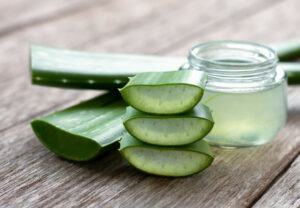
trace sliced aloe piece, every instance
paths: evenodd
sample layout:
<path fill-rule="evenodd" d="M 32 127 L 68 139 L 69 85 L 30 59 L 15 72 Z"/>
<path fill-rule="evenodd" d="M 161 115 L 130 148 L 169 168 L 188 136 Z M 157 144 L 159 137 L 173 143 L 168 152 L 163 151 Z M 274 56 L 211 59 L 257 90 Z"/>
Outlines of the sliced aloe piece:
<path fill-rule="evenodd" d="M 131 107 L 127 107 L 127 110 L 123 120 L 124 125 L 128 132 L 133 136 L 144 142 L 156 145 L 170 146 L 171 145 L 183 145 L 192 143 L 204 137 L 209 133 L 212 128 L 214 123 L 211 114 L 210 110 L 205 105 L 199 104 L 190 111 L 184 114 L 167 115 L 163 116 L 150 114 L 146 114 Z"/>
<path fill-rule="evenodd" d="M 124 158 L 132 165 L 138 169 L 148 173 L 157 175 L 166 176 L 170 176 L 174 177 L 185 176 L 197 173 L 203 170 L 209 166 L 213 161 L 214 157 L 212 153 L 208 144 L 203 140 L 193 143 L 189 145 L 174 147 L 165 147 L 152 145 L 144 143 L 136 139 L 127 133 L 125 133 L 120 143 L 120 151 Z"/>
<path fill-rule="evenodd" d="M 87 161 L 112 148 L 117 148 L 118 144 L 117 142 L 121 137 L 124 130 L 121 118 L 126 110 L 125 104 L 118 93 L 110 93 L 79 104 L 61 111 L 56 112 L 47 116 L 33 120 L 31 124 L 34 132 L 42 143 L 50 150 L 58 155 L 67 159 L 78 161 Z"/>
<path fill-rule="evenodd" d="M 146 55 L 122 54 L 94 53 L 74 51 L 47 47 L 35 45 L 31 47 L 31 65 L 30 63 L 32 82 L 33 84 L 71 88 L 100 89 L 109 89 L 121 87 L 125 85 L 129 81 L 128 77 L 142 72 L 165 71 L 177 70 L 186 60 L 182 58 L 162 57 Z"/>
<path fill-rule="evenodd" d="M 199 102 L 202 97 L 207 78 L 203 72 L 194 70 L 179 70 L 181 71 L 164 72 L 142 73 L 138 74 L 130 79 L 129 83 L 124 87 L 120 91 L 123 98 L 128 104 L 141 111 L 156 114 L 173 114 L 185 112 L 191 109 Z"/>

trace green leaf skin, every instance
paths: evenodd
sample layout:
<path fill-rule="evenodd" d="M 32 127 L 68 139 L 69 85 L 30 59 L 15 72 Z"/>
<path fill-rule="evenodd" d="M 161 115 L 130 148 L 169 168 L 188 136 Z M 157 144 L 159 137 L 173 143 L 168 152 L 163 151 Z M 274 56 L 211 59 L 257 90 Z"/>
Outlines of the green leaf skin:
<path fill-rule="evenodd" d="M 34 45 L 31 47 L 30 62 L 32 84 L 69 88 L 90 89 L 115 89 L 124 86 L 129 81 L 128 77 L 133 76 L 138 73 L 153 71 L 169 71 L 176 70 L 185 62 L 185 58 L 178 58 L 162 57 L 146 55 L 113 54 L 80 52 Z"/>
<path fill-rule="evenodd" d="M 174 147 L 165 147 L 152 145 L 144 143 L 133 137 L 127 133 L 122 137 L 120 144 L 120 151 L 123 157 L 132 165 L 136 168 L 144 172 L 151 174 L 163 176 L 178 177 L 186 176 L 190 175 L 195 174 L 205 169 L 210 166 L 213 161 L 214 157 L 212 153 L 208 144 L 203 140 L 193 143 L 189 145 Z"/>
<path fill-rule="evenodd" d="M 300 83 L 300 63 L 296 62 L 281 62 L 280 61 L 279 66 L 281 66 L 286 73 L 288 78 L 288 84 L 291 85 L 299 85 Z"/>
<path fill-rule="evenodd" d="M 126 110 L 126 104 L 122 100 L 118 92 L 103 95 L 58 112 L 33 120 L 31 124 L 34 132 L 41 142 L 50 150 L 60 156 L 67 159 L 77 161 L 87 161 L 94 158 L 100 154 L 113 148 L 118 148 L 118 143 L 124 130 L 121 119 Z"/>
<path fill-rule="evenodd" d="M 140 73 L 130 79 L 129 83 L 124 87 L 120 91 L 123 98 L 129 105 L 141 111 L 154 114 L 176 114 L 185 112 L 191 109 L 199 102 L 202 97 L 207 78 L 206 74 L 204 72 L 193 70 L 179 70 L 181 71 L 163 72 Z"/>
<path fill-rule="evenodd" d="M 293 60 L 298 59 L 300 58 L 300 39 L 295 39 L 297 40 L 286 41 L 284 42 L 271 45 L 271 46 L 277 53 L 278 57 L 280 61 L 289 61 Z"/>
<path fill-rule="evenodd" d="M 207 135 L 212 128 L 214 124 L 211 113 L 208 107 L 201 104 L 199 104 L 190 111 L 184 114 L 168 115 L 163 116 L 157 115 L 146 114 L 131 107 L 127 107 L 126 113 L 123 119 L 123 123 L 126 129 L 131 135 L 140 140 L 146 143 L 157 145 L 168 146 L 172 146 L 189 144 L 201 139 Z"/>

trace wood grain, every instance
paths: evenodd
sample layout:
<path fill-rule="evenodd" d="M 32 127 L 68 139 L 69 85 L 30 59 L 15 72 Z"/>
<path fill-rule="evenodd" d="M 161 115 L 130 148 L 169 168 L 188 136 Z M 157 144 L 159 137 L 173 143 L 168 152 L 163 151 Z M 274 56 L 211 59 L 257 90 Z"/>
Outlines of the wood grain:
<path fill-rule="evenodd" d="M 69 1 L 65 0 L 53 0 L 49 1 L 29 0 L 31 1 L 25 0 L 3 1 L 4 0 L 0 1 L 1 6 L 0 9 L 0 17 L 1 21 L 0 28 L 0 37 L 6 36 L 10 34 L 19 30 L 46 22 L 52 20 L 56 19 L 81 11 L 90 7 L 102 5 L 108 3 L 109 1 L 102 0 L 98 1 L 94 0 L 88 0 L 84 1 L 78 0 Z"/>
<path fill-rule="evenodd" d="M 187 55 L 188 50 L 192 45 L 182 47 L 181 42 L 187 42 L 192 34 L 197 34 L 198 41 L 202 37 L 202 33 L 206 34 L 206 31 L 213 33 L 214 29 L 218 29 L 220 25 L 226 25 L 236 21 L 237 17 L 242 20 L 242 19 L 247 18 L 266 8 L 271 7 L 282 1 L 283 0 L 271 1 L 249 1 L 240 0 L 236 1 L 228 1 L 220 3 L 220 1 L 208 1 L 199 3 L 188 4 L 183 7 L 182 5 L 183 10 L 176 11 L 174 10 L 156 19 L 152 19 L 148 24 L 144 24 L 139 27 L 139 30 L 130 30 L 122 36 L 112 37 L 113 41 L 107 41 L 104 46 L 109 45 L 110 47 L 120 45 L 124 39 L 128 42 L 138 45 L 141 50 L 132 49 L 128 44 L 121 48 L 130 53 L 139 52 L 137 53 L 164 54 L 172 54 L 172 50 L 180 49 L 183 53 L 180 55 Z M 99 39 L 91 40 L 91 44 L 94 44 L 93 49 L 98 48 L 97 43 Z M 180 18 L 176 19 L 176 24 L 170 24 L 170 20 L 180 15 Z M 155 45 L 160 46 L 155 48 L 149 46 Z M 113 49 L 110 51 L 118 52 L 118 50 Z M 148 34 L 146 39 L 144 33 Z M 201 8 L 201 12 L 199 12 L 199 8 Z M 159 28 L 165 28 L 162 30 Z"/>
<path fill-rule="evenodd" d="M 267 17 L 277 13 L 281 8 L 272 1 L 232 1 L 224 3 L 217 1 L 188 1 L 183 3 L 179 1 L 156 1 L 152 4 L 134 0 L 126 0 L 119 4 L 112 3 L 102 7 L 92 8 L 57 19 L 48 21 L 43 24 L 30 26 L 0 40 L 0 61 L 1 65 L 0 88 L 1 130 L 0 151 L 0 207 L 133 207 L 246 207 L 251 205 L 267 191 L 278 176 L 287 169 L 295 157 L 299 154 L 300 144 L 300 134 L 299 130 L 300 120 L 300 87 L 289 88 L 289 124 L 283 129 L 274 142 L 258 148 L 239 150 L 228 150 L 214 149 L 218 156 L 212 167 L 202 173 L 189 178 L 173 179 L 149 176 L 135 170 L 122 160 L 117 152 L 109 154 L 90 163 L 73 163 L 60 159 L 43 147 L 34 136 L 28 124 L 28 119 L 34 116 L 93 95 L 97 92 L 83 92 L 36 87 L 29 86 L 28 79 L 25 75 L 26 51 L 29 40 L 71 48 L 125 52 L 161 53 L 171 54 L 175 51 L 185 52 L 190 39 L 206 38 L 213 37 L 215 30 L 221 37 L 223 32 L 220 28 L 227 28 L 228 24 L 235 25 L 261 15 L 266 8 Z M 246 37 L 250 30 L 245 27 L 239 37 Z M 234 29 L 225 34 L 234 35 L 237 31 Z M 294 0 L 288 0 L 286 4 L 298 3 Z M 286 30 L 295 31 L 295 28 L 287 27 Z M 281 33 L 280 38 L 284 38 L 286 33 Z M 295 17 L 289 21 L 298 21 Z M 203 21 L 199 27 L 193 27 Z M 263 30 L 262 34 L 267 34 L 267 30 Z M 7 57 L 11 53 L 15 57 Z M 217 12 L 219 17 L 214 17 Z M 121 15 L 116 19 L 116 14 Z"/>
<path fill-rule="evenodd" d="M 176 56 L 181 56 L 186 54 L 181 48 L 189 47 L 195 43 L 214 40 L 222 40 L 226 39 L 239 40 L 245 40 L 259 42 L 266 44 L 267 43 L 274 43 L 294 39 L 298 39 L 300 35 L 300 31 L 293 29 L 295 26 L 300 24 L 300 17 L 298 14 L 298 9 L 300 6 L 300 2 L 296 0 L 291 0 L 287 1 L 282 1 L 267 8 L 266 9 L 256 13 L 256 15 L 248 16 L 249 17 L 238 21 L 233 21 L 229 24 L 225 24 L 221 27 L 217 27 L 196 33 L 191 35 L 180 44 L 176 43 L 171 43 L 169 47 L 162 50 L 162 51 L 172 51 L 171 55 Z"/>
<path fill-rule="evenodd" d="M 288 169 L 272 187 L 268 191 L 254 206 L 256 208 L 264 207 L 281 208 L 299 208 L 300 206 L 300 156 L 298 156 Z"/>

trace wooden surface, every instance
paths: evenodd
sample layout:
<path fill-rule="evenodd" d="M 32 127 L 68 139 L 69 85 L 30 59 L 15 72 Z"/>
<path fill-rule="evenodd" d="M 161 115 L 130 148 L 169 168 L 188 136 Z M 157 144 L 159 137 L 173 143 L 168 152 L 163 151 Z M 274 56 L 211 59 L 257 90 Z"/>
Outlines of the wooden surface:
<path fill-rule="evenodd" d="M 28 46 L 32 43 L 36 43 L 68 48 L 103 52 L 142 53 L 165 55 L 186 55 L 189 47 L 197 42 L 218 39 L 241 39 L 267 43 L 298 38 L 300 34 L 298 27 L 300 20 L 299 10 L 300 4 L 299 0 L 243 0 L 221 1 L 216 0 L 206 1 L 153 0 L 149 1 L 130 0 L 116 1 L 98 0 L 74 1 L 60 0 L 48 1 L 26 0 L 6 1 L 0 0 L 0 132 L 0 207 L 179 207 L 299 207 L 300 202 L 299 177 L 300 127 L 300 87 L 289 87 L 288 92 L 289 110 L 288 123 L 272 143 L 256 148 L 237 150 L 213 149 L 218 156 L 212 166 L 205 171 L 192 177 L 176 179 L 149 176 L 141 173 L 132 168 L 115 152 L 89 163 L 72 163 L 59 158 L 42 146 L 31 131 L 29 123 L 32 118 L 72 104 L 91 97 L 102 92 L 68 90 L 31 86 L 28 73 Z"/>

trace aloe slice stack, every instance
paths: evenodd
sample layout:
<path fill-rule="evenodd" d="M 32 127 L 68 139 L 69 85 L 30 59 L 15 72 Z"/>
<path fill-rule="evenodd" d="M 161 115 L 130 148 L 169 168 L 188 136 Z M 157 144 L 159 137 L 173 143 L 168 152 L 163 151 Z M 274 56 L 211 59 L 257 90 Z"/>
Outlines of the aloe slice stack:
<path fill-rule="evenodd" d="M 190 70 L 181 70 L 183 71 L 148 73 L 142 73 L 132 77 L 127 85 L 120 90 L 123 98 L 131 107 L 127 107 L 126 113 L 123 117 L 123 123 L 127 131 L 123 136 L 120 145 L 120 152 L 129 163 L 138 169 L 151 174 L 176 177 L 181 176 L 185 176 L 197 173 L 208 167 L 212 162 L 214 157 L 207 143 L 201 139 L 209 133 L 214 124 L 211 113 L 208 107 L 198 104 L 202 96 L 206 82 L 206 76 L 202 72 Z"/>

